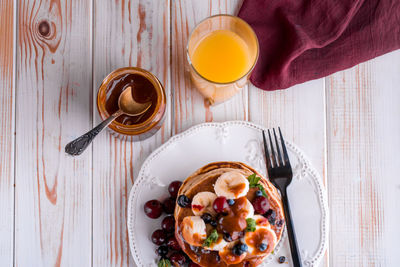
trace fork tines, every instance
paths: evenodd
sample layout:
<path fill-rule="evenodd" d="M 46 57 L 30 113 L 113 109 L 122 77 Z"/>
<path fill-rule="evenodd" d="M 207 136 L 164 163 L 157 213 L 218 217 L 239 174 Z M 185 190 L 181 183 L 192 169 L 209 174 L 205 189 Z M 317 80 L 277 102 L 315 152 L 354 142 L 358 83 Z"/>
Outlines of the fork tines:
<path fill-rule="evenodd" d="M 265 132 L 265 130 L 263 130 L 263 140 L 267 166 L 268 171 L 269 171 L 273 168 L 282 167 L 290 167 L 290 164 L 288 155 L 284 140 L 281 132 L 280 127 L 278 127 L 280 143 L 278 140 L 276 133 L 275 128 L 272 129 L 274 137 L 275 144 L 275 148 L 273 142 L 273 140 L 270 130 L 268 128 L 269 145 L 270 149 L 268 148 L 268 144 Z"/>

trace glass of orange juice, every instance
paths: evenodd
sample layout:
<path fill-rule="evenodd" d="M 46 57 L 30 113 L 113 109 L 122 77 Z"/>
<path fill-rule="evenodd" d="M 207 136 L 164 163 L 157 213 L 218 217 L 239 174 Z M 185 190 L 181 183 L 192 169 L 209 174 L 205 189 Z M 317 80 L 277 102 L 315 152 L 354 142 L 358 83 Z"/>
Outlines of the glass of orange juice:
<path fill-rule="evenodd" d="M 195 86 L 210 104 L 220 103 L 229 99 L 238 92 L 246 85 L 249 76 L 256 63 L 259 52 L 258 40 L 252 28 L 244 21 L 237 17 L 229 15 L 216 15 L 205 19 L 197 25 L 190 35 L 187 47 L 187 57 L 189 65 L 191 78 Z"/>

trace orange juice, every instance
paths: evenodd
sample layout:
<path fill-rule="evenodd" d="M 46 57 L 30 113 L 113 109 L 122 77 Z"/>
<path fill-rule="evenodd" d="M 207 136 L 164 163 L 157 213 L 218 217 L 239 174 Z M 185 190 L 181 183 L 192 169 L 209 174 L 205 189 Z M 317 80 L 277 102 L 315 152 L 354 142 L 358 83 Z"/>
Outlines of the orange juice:
<path fill-rule="evenodd" d="M 194 50 L 191 58 L 193 66 L 200 75 L 211 81 L 219 83 L 230 83 L 244 76 L 249 70 L 252 64 L 249 49 L 245 41 L 234 32 L 227 30 L 216 30 L 205 36 L 197 45 Z"/>

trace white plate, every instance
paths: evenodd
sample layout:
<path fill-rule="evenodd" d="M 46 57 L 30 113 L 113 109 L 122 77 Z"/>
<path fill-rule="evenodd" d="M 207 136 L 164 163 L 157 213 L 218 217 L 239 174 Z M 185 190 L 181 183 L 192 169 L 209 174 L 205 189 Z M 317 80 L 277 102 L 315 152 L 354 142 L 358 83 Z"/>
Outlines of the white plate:
<path fill-rule="evenodd" d="M 130 193 L 128 208 L 128 227 L 131 253 L 138 267 L 156 266 L 157 258 L 154 252 L 157 247 L 151 242 L 150 237 L 153 231 L 159 228 L 163 216 L 156 220 L 149 219 L 144 213 L 143 206 L 146 201 L 153 199 L 163 200 L 168 196 L 167 189 L 168 184 L 174 180 L 183 180 L 197 169 L 211 162 L 220 161 L 239 161 L 248 164 L 265 175 L 266 171 L 263 153 L 261 132 L 264 128 L 248 122 L 238 121 L 232 121 L 223 123 L 208 123 L 197 125 L 182 133 L 173 137 L 149 156 L 144 163 Z M 294 179 L 288 189 L 289 199 L 298 242 L 302 259 L 305 266 L 317 266 L 324 254 L 327 245 L 328 229 L 328 210 L 326 192 L 320 177 L 300 150 L 290 142 L 286 142 L 294 175 Z M 290 247 L 285 233 L 273 253 L 269 256 L 261 266 L 283 266 L 276 261 L 278 257 L 285 255 L 290 264 Z"/>

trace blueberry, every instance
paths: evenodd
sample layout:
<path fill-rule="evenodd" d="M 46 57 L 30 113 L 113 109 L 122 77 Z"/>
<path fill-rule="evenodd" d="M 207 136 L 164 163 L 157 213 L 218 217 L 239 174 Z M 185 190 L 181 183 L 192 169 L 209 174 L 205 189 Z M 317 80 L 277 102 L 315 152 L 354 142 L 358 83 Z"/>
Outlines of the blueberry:
<path fill-rule="evenodd" d="M 270 209 L 264 214 L 264 217 L 266 217 L 271 225 L 275 225 L 276 216 L 276 212 L 274 210 Z"/>
<path fill-rule="evenodd" d="M 227 242 L 229 242 L 233 241 L 233 240 L 230 234 L 228 233 L 224 233 L 223 235 L 223 239 Z"/>
<path fill-rule="evenodd" d="M 216 258 L 215 258 L 217 262 L 218 263 L 219 263 L 221 259 L 219 255 L 217 254 L 216 253 Z"/>
<path fill-rule="evenodd" d="M 284 221 L 282 218 L 280 221 L 279 219 L 276 223 L 276 226 L 281 227 L 283 225 Z"/>
<path fill-rule="evenodd" d="M 248 246 L 247 245 L 242 243 L 240 246 L 241 250 L 245 252 L 249 251 L 248 250 Z"/>
<path fill-rule="evenodd" d="M 279 257 L 278 262 L 280 263 L 284 263 L 286 259 L 284 258 L 286 257 L 283 256 Z"/>
<path fill-rule="evenodd" d="M 248 248 L 246 244 L 242 244 L 240 243 L 238 244 L 237 244 L 233 247 L 232 252 L 235 255 L 239 256 L 241 255 L 248 250 Z"/>
<path fill-rule="evenodd" d="M 190 248 L 195 254 L 199 256 L 200 254 L 201 256 L 201 249 L 203 248 L 199 247 L 198 247 L 190 245 L 189 248 L 190 246 Z"/>
<path fill-rule="evenodd" d="M 231 206 L 235 204 L 235 200 L 233 199 L 228 199 L 227 201 L 229 206 Z"/>
<path fill-rule="evenodd" d="M 157 254 L 162 257 L 166 257 L 166 256 L 168 253 L 168 247 L 165 245 L 161 245 L 163 246 L 158 247 L 156 251 Z"/>
<path fill-rule="evenodd" d="M 260 252 L 261 251 L 262 252 L 266 250 L 267 248 L 267 244 L 263 243 L 261 243 L 258 248 Z"/>
<path fill-rule="evenodd" d="M 216 227 L 217 227 L 217 221 L 215 220 L 211 220 L 210 223 L 211 226 Z"/>
<path fill-rule="evenodd" d="M 207 249 L 201 248 L 201 253 L 204 254 L 210 254 L 211 250 Z"/>
<path fill-rule="evenodd" d="M 241 250 L 241 244 L 238 244 L 234 246 L 232 250 L 232 253 L 235 255 L 239 256 L 243 254 L 245 252 Z"/>
<path fill-rule="evenodd" d="M 263 196 L 263 194 L 261 190 L 257 190 L 255 193 L 256 196 L 258 197 Z"/>
<path fill-rule="evenodd" d="M 212 218 L 211 214 L 207 213 L 203 213 L 205 214 L 201 215 L 201 217 L 203 220 L 205 224 L 207 224 L 211 223 L 212 219 Z"/>
<path fill-rule="evenodd" d="M 180 195 L 177 200 L 177 202 L 180 207 L 185 208 L 189 207 L 191 205 L 191 201 L 188 197 L 184 195 Z"/>

